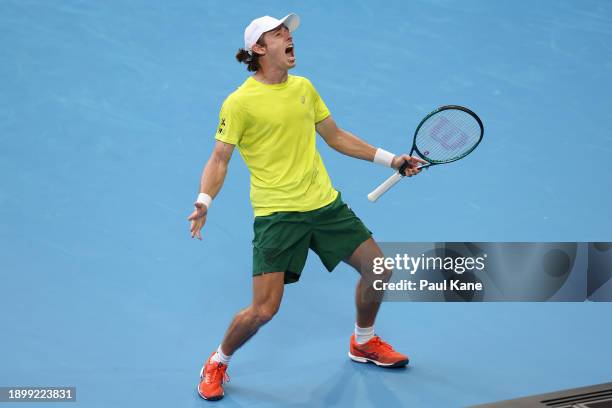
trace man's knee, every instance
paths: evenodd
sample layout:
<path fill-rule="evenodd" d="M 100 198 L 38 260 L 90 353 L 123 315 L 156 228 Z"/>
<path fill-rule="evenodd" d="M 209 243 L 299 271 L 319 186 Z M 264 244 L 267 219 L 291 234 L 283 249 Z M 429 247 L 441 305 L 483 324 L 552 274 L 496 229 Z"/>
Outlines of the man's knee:
<path fill-rule="evenodd" d="M 392 276 L 393 270 L 388 268 L 379 266 L 375 266 L 374 261 L 372 260 L 369 262 L 365 262 L 358 270 L 363 280 L 370 283 L 377 281 L 389 282 Z"/>
<path fill-rule="evenodd" d="M 382 273 L 378 275 L 378 279 L 382 280 L 384 282 L 389 282 L 391 279 L 393 272 L 393 271 L 394 270 L 385 268 Z"/>
<path fill-rule="evenodd" d="M 272 304 L 267 304 L 253 307 L 253 314 L 255 319 L 259 325 L 263 325 L 270 321 L 275 316 L 278 311 L 280 307 L 280 303 L 270 303 Z"/>

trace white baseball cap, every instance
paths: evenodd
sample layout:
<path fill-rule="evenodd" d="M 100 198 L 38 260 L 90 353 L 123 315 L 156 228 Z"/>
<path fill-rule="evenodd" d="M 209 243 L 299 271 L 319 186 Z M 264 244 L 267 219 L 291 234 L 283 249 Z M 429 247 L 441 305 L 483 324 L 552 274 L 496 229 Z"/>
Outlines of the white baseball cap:
<path fill-rule="evenodd" d="M 265 16 L 255 19 L 246 27 L 244 34 L 244 39 L 245 45 L 244 49 L 250 53 L 252 53 L 252 46 L 258 41 L 262 34 L 275 28 L 283 24 L 287 27 L 290 32 L 296 31 L 300 23 L 300 19 L 298 15 L 293 13 L 291 13 L 279 20 L 273 17 Z"/>

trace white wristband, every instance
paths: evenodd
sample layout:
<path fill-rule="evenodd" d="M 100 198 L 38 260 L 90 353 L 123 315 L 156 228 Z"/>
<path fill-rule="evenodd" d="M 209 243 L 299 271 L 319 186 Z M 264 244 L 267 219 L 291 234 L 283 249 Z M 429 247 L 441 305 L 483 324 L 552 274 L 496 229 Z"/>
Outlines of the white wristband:
<path fill-rule="evenodd" d="M 392 162 L 395 156 L 394 154 L 380 148 L 379 147 L 376 151 L 374 159 L 374 163 L 380 164 L 383 165 L 387 167 L 392 167 Z"/>
<path fill-rule="evenodd" d="M 201 203 L 203 204 L 209 209 L 211 205 L 212 199 L 208 194 L 204 193 L 199 193 L 199 194 L 196 201 L 197 203 Z"/>

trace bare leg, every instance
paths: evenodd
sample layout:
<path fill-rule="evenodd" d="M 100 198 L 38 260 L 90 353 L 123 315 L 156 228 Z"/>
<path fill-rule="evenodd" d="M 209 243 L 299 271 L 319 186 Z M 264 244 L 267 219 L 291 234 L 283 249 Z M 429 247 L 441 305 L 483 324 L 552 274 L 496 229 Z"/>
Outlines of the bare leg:
<path fill-rule="evenodd" d="M 361 276 L 357 284 L 355 297 L 357 314 L 356 318 L 356 322 L 359 327 L 369 327 L 373 326 L 385 291 L 375 291 L 372 283 L 376 280 L 389 281 L 391 277 L 391 270 L 386 270 L 381 274 L 373 274 L 373 259 L 384 256 L 378 245 L 372 237 L 361 244 L 345 262 L 349 264 L 359 272 Z"/>
<path fill-rule="evenodd" d="M 256 276 L 253 279 L 253 300 L 251 305 L 237 313 L 227 330 L 221 345 L 221 349 L 224 354 L 231 355 L 250 339 L 258 330 L 262 326 L 272 319 L 278 310 L 280 306 L 284 290 L 284 272 L 275 272 Z"/>

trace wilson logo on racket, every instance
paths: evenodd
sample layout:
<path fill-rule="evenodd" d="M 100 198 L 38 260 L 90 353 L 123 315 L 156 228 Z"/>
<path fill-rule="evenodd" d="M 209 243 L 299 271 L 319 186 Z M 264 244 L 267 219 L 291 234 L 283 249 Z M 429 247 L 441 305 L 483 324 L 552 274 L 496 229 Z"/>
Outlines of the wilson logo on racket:
<path fill-rule="evenodd" d="M 442 147 L 447 150 L 455 150 L 460 148 L 466 144 L 469 138 L 464 133 L 445 117 L 440 117 L 439 119 L 431 131 L 431 138 L 439 142 Z"/>

